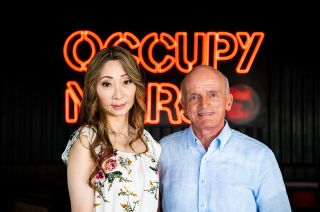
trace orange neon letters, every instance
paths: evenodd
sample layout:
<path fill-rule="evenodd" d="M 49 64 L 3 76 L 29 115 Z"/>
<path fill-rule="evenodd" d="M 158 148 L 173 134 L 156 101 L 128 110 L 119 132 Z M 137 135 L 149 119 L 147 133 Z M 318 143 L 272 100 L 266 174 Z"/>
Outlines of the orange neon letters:
<path fill-rule="evenodd" d="M 82 96 L 83 96 L 83 92 L 79 85 L 76 81 L 68 81 L 66 85 L 67 87 L 65 91 L 65 121 L 68 123 L 76 123 L 78 119 L 79 110 L 81 102 Z M 71 113 L 71 104 L 70 99 L 72 100 L 73 106 L 73 113 Z M 79 95 L 76 94 L 78 93 Z"/>
<path fill-rule="evenodd" d="M 168 120 L 170 124 L 177 125 L 181 124 L 182 122 L 189 123 L 189 120 L 183 116 L 183 112 L 179 107 L 179 94 L 180 92 L 176 85 L 169 83 L 160 83 L 150 82 L 147 86 L 147 96 L 146 100 L 147 110 L 146 115 L 144 120 L 145 124 L 160 124 L 160 112 L 166 112 Z M 75 123 L 77 122 L 80 105 L 83 92 L 79 85 L 76 81 L 67 81 L 67 88 L 65 92 L 65 121 L 68 123 Z M 152 97 L 156 97 L 155 102 L 155 108 L 152 108 Z M 161 94 L 165 94 L 168 98 L 161 98 Z M 70 100 L 70 98 L 73 102 L 73 108 Z M 155 113 L 155 117 L 151 116 Z M 173 108 L 172 110 L 169 105 Z"/>
<path fill-rule="evenodd" d="M 254 59 L 261 45 L 264 36 L 264 32 L 253 32 L 251 35 L 247 32 L 237 32 L 234 34 L 227 32 L 195 32 L 193 36 L 193 48 L 190 53 L 188 50 L 188 32 L 177 32 L 172 36 L 164 32 L 159 33 L 153 32 L 148 34 L 140 40 L 133 34 L 129 32 L 116 32 L 109 36 L 103 45 L 101 38 L 93 32 L 84 30 L 85 31 L 77 31 L 71 34 L 65 41 L 63 49 L 63 54 L 66 62 L 73 70 L 81 72 L 86 70 L 88 63 L 98 49 L 96 48 L 101 48 L 114 45 L 119 45 L 123 43 L 127 44 L 139 64 L 140 62 L 143 68 L 152 73 L 156 73 L 160 74 L 168 71 L 174 67 L 182 73 L 188 73 L 195 64 L 206 64 L 218 68 L 218 62 L 230 60 L 234 58 L 236 54 L 241 54 L 240 58 L 235 69 L 237 73 L 244 74 L 249 72 Z M 91 53 L 86 60 L 82 60 L 78 55 L 79 45 L 84 42 L 90 45 Z M 162 59 L 155 59 L 154 55 L 159 55 L 155 46 L 162 46 L 166 51 Z M 191 59 L 188 58 L 193 55 Z"/>
<path fill-rule="evenodd" d="M 101 38 L 95 33 L 87 30 L 73 32 L 66 40 L 63 47 L 63 53 L 65 61 L 72 70 L 79 72 L 85 72 L 89 62 L 99 49 L 110 46 L 125 44 L 129 47 L 134 57 L 141 66 L 150 73 L 157 74 L 161 74 L 173 70 L 177 70 L 184 74 L 189 72 L 195 65 L 200 64 L 211 65 L 217 69 L 219 63 L 237 58 L 238 62 L 235 68 L 236 73 L 245 74 L 249 72 L 255 58 L 264 38 L 264 32 L 254 32 L 250 34 L 247 32 L 237 32 L 233 34 L 229 32 L 194 32 L 193 37 L 189 36 L 187 32 L 176 32 L 173 36 L 164 32 L 152 32 L 145 35 L 141 40 L 131 32 L 116 32 L 112 34 L 103 42 Z M 183 114 L 183 110 L 179 108 L 179 90 L 176 85 L 168 82 L 149 82 L 147 85 L 147 94 L 146 103 L 147 109 L 145 119 L 145 124 L 159 124 L 161 115 L 166 114 L 169 124 L 178 125 L 184 122 L 189 124 L 190 122 Z M 68 81 L 65 93 L 65 121 L 68 123 L 76 123 L 78 117 L 79 109 L 83 92 L 79 85 L 76 81 Z M 89 53 L 85 58 L 81 57 L 80 49 L 81 45 L 87 45 Z M 189 45 L 192 41 L 194 45 Z"/>

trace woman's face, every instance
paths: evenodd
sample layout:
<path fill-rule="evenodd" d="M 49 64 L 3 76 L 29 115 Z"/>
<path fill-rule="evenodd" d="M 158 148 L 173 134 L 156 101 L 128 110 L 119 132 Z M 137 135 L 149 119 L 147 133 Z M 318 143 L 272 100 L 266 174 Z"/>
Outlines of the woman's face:
<path fill-rule="evenodd" d="M 98 79 L 97 88 L 97 93 L 100 101 L 102 105 L 106 111 L 108 116 L 113 116 L 115 117 L 127 115 L 134 103 L 135 99 L 136 86 L 129 77 L 123 67 L 121 63 L 117 60 L 112 60 L 107 62 L 106 62 L 102 68 L 100 75 Z"/>

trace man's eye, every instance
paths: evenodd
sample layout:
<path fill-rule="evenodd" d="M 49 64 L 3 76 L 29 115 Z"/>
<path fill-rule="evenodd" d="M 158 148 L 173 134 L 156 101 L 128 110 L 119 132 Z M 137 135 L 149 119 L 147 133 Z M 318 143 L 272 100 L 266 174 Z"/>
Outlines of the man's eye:
<path fill-rule="evenodd" d="M 196 96 L 190 96 L 189 100 L 191 101 L 196 100 L 199 98 Z"/>

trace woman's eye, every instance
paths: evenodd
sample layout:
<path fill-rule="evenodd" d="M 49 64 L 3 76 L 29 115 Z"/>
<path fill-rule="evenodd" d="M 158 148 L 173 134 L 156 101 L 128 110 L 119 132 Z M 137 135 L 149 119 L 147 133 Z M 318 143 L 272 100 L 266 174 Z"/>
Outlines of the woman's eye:
<path fill-rule="evenodd" d="M 124 83 L 126 85 L 133 83 L 132 82 L 132 80 L 125 80 Z"/>
<path fill-rule="evenodd" d="M 111 85 L 111 84 L 107 82 L 103 82 L 102 85 L 104 87 L 110 87 Z"/>

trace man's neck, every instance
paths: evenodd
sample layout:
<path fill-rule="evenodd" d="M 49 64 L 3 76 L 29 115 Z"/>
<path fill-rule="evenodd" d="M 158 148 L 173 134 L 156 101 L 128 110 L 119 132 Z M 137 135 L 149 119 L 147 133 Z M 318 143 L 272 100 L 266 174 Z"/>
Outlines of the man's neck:
<path fill-rule="evenodd" d="M 201 142 L 204 148 L 207 150 L 211 143 L 220 133 L 224 127 L 225 125 L 225 123 L 222 123 L 224 124 L 218 127 L 211 127 L 201 128 L 197 128 L 193 126 L 193 131 L 195 135 Z"/>

